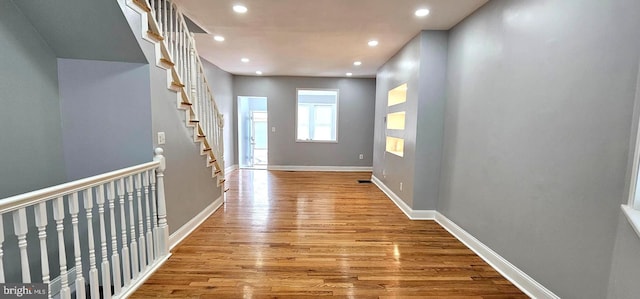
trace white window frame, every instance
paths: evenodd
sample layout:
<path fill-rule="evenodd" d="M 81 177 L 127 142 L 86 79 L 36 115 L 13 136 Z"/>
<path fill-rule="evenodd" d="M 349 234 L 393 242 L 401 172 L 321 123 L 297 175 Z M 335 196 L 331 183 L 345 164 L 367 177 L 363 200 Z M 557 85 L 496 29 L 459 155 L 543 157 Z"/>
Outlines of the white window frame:
<path fill-rule="evenodd" d="M 339 99 L 340 94 L 339 89 L 317 88 L 296 88 L 295 113 L 295 124 L 294 137 L 296 142 L 301 143 L 338 143 L 339 133 Z M 336 96 L 335 127 L 335 140 L 324 140 L 302 139 L 298 139 L 298 119 L 299 97 L 299 92 L 304 90 L 311 91 L 336 91 Z M 311 127 L 311 119 L 309 125 Z"/>
<path fill-rule="evenodd" d="M 634 153 L 631 172 L 631 178 L 629 186 L 629 196 L 628 203 L 621 205 L 622 210 L 633 228 L 640 238 L 640 175 L 640 121 L 639 119 L 636 130 L 636 135 Z M 638 79 L 635 100 L 637 106 L 640 100 L 640 76 Z"/>

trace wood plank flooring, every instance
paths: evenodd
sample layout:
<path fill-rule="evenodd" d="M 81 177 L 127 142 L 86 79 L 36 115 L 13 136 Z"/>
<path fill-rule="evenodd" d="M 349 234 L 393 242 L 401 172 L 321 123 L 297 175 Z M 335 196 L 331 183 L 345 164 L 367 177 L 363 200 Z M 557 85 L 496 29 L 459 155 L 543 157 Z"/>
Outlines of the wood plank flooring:
<path fill-rule="evenodd" d="M 410 221 L 374 184 L 358 184 L 357 179 L 370 179 L 370 173 L 343 173 L 291 172 L 256 170 L 240 170 L 231 174 L 228 181 L 227 203 L 175 249 L 172 256 L 131 298 L 315 298 L 322 297 L 347 298 L 529 298 L 434 221 Z"/>

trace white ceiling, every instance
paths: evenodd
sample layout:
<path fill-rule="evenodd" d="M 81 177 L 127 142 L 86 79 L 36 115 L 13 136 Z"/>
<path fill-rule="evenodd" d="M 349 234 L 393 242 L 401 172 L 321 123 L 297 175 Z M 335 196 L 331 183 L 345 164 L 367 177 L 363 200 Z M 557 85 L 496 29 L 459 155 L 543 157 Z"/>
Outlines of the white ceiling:
<path fill-rule="evenodd" d="M 354 77 L 375 77 L 377 69 L 422 30 L 448 30 L 484 4 L 488 0 L 176 0 L 184 13 L 207 32 L 195 34 L 198 52 L 204 58 L 230 73 L 241 75 L 254 75 L 258 69 L 266 76 L 301 76 L 344 77 L 347 72 L 352 72 Z M 427 17 L 421 18 L 414 16 L 414 11 L 419 8 L 428 8 L 431 12 Z M 232 6 L 240 3 L 248 8 L 248 12 L 244 14 L 233 13 Z M 380 42 L 377 47 L 369 47 L 366 42 L 374 38 Z M 212 35 L 222 35 L 227 39 L 223 42 L 215 42 Z M 244 57 L 251 59 L 250 63 L 244 63 L 239 60 Z M 353 61 L 362 61 L 362 66 L 354 66 Z"/>

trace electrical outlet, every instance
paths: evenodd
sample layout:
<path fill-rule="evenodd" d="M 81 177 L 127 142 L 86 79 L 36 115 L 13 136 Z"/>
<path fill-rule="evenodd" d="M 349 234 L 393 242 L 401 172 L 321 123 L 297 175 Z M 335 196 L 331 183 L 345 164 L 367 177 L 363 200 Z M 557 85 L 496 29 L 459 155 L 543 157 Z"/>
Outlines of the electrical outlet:
<path fill-rule="evenodd" d="M 400 182 L 400 191 L 403 191 L 403 184 L 404 183 Z"/>
<path fill-rule="evenodd" d="M 363 154 L 359 154 L 359 158 L 361 161 L 364 157 L 364 155 Z"/>
<path fill-rule="evenodd" d="M 165 144 L 166 141 L 165 132 L 158 132 L 157 135 L 157 141 L 158 145 L 162 145 Z"/>

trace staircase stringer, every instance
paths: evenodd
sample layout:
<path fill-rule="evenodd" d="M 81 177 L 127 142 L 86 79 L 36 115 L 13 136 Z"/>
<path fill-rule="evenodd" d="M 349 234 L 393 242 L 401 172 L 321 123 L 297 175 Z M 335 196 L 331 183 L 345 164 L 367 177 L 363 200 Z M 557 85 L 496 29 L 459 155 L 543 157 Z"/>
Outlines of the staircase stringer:
<path fill-rule="evenodd" d="M 176 93 L 177 109 L 185 110 L 185 125 L 193 129 L 193 135 L 194 141 L 200 145 L 200 154 L 207 156 L 205 167 L 212 167 L 212 177 L 217 178 L 217 185 L 224 189 L 224 167 L 222 151 L 213 147 L 212 139 L 206 136 L 204 128 L 198 119 L 194 105 L 197 99 L 194 99 L 176 67 L 175 61 L 171 56 L 170 52 L 166 43 L 166 38 L 163 36 L 158 23 L 154 17 L 154 13 L 147 0 L 125 0 L 127 6 L 137 12 L 141 16 L 142 20 L 140 29 L 143 38 L 154 45 L 155 53 L 155 65 L 167 71 L 167 88 Z M 205 98 L 200 101 L 211 101 L 214 112 L 221 118 L 217 108 L 217 104 L 209 85 L 204 75 L 202 63 L 196 52 L 194 60 L 205 84 Z M 222 122 L 218 121 L 215 127 L 219 132 L 219 141 L 222 142 L 222 130 L 221 126 Z M 195 44 L 192 37 L 189 32 L 189 42 Z M 167 1 L 168 5 L 174 5 Z M 180 12 L 176 11 L 181 16 Z M 193 50 L 195 53 L 195 46 Z"/>

